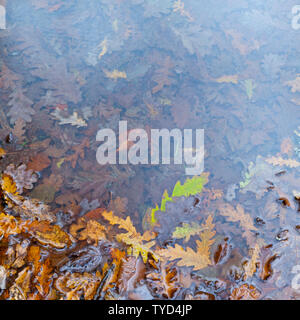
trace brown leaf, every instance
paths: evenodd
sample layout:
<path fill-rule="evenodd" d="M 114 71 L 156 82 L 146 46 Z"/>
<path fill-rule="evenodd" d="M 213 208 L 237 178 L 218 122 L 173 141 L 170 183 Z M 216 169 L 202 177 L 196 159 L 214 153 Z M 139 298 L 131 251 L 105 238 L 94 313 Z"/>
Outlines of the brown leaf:
<path fill-rule="evenodd" d="M 45 245 L 49 245 L 56 248 L 61 249 L 65 248 L 71 244 L 71 241 L 67 233 L 66 233 L 58 226 L 49 224 L 49 222 L 45 221 L 37 222 L 39 221 L 33 221 L 29 226 L 29 233 L 42 244 Z"/>
<path fill-rule="evenodd" d="M 245 284 L 247 283 L 243 284 L 239 287 L 234 289 L 230 297 L 231 300 L 258 300 L 261 294 L 259 290 L 255 287 L 253 285 Z"/>
<path fill-rule="evenodd" d="M 44 153 L 38 153 L 38 154 L 34 156 L 28 164 L 28 169 L 30 169 L 36 171 L 41 171 L 50 166 L 51 162 L 51 161 L 48 156 Z"/>

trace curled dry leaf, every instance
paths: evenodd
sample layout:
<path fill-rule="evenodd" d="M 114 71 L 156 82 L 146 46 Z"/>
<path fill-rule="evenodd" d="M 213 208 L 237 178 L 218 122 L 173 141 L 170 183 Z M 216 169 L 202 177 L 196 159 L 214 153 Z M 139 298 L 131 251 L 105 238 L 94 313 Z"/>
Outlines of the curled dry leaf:
<path fill-rule="evenodd" d="M 8 203 L 13 209 L 14 212 L 18 214 L 21 218 L 26 220 L 29 219 L 37 219 L 40 221 L 44 221 L 55 222 L 56 218 L 55 214 L 51 212 L 50 207 L 42 202 L 36 199 L 32 199 L 18 195 L 15 195 L 10 193 L 6 193 L 7 199 L 9 200 Z"/>
<path fill-rule="evenodd" d="M 246 283 L 244 284 L 243 284 L 239 287 L 235 288 L 232 292 L 232 293 L 230 297 L 231 300 L 258 300 L 261 294 L 259 290 L 255 287 Z"/>
<path fill-rule="evenodd" d="M 99 223 L 95 220 L 89 220 L 87 221 L 85 217 L 83 217 L 79 219 L 78 223 L 73 225 L 70 227 L 70 231 L 71 235 L 79 240 L 86 240 L 89 242 L 87 243 L 95 242 L 97 246 L 99 240 L 100 241 L 106 239 L 106 233 L 105 235 L 106 228 Z"/>
<path fill-rule="evenodd" d="M 55 225 L 51 225 L 49 222 L 45 221 L 33 221 L 28 227 L 28 231 L 30 235 L 31 235 L 43 245 L 49 245 L 53 247 L 58 249 L 62 249 L 65 248 L 71 244 L 71 240 L 68 234 L 62 230 L 59 226 Z"/>
<path fill-rule="evenodd" d="M 164 262 L 159 269 L 154 271 L 147 274 L 146 277 L 147 284 L 150 289 L 153 296 L 158 297 L 162 297 L 166 299 L 171 299 L 175 297 L 177 292 L 178 292 L 180 287 L 178 282 L 178 269 L 174 266 L 167 266 Z"/>
<path fill-rule="evenodd" d="M 11 164 L 5 169 L 4 173 L 11 176 L 17 187 L 17 192 L 21 194 L 22 193 L 24 188 L 27 189 L 31 189 L 33 188 L 33 184 L 38 181 L 38 175 L 31 170 L 25 170 L 27 169 L 25 164 L 19 165 L 21 166 L 16 167 L 12 164 Z"/>
<path fill-rule="evenodd" d="M 71 273 L 73 274 L 68 273 L 59 277 L 55 282 L 55 286 L 59 292 L 66 296 L 66 300 L 79 300 L 83 297 L 86 300 L 92 300 L 96 293 L 101 281 L 101 274 L 99 271 L 94 275 L 86 272 L 82 274 L 80 273 Z"/>
<path fill-rule="evenodd" d="M 86 247 L 70 255 L 69 260 L 65 265 L 60 268 L 61 271 L 75 272 L 79 272 L 81 273 L 86 272 L 90 272 L 94 271 L 97 267 L 105 264 L 106 260 L 110 257 L 111 251 L 111 244 L 106 241 L 99 241 L 98 245 L 97 247 L 93 246 Z"/>

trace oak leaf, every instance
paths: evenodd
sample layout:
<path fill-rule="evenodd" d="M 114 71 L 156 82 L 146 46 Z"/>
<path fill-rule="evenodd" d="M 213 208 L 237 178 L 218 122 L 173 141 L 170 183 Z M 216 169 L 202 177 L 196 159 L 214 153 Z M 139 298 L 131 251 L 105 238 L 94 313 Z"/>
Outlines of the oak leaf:
<path fill-rule="evenodd" d="M 6 238 L 8 238 L 9 235 L 15 235 L 21 233 L 23 230 L 23 226 L 24 228 L 26 224 L 25 222 L 21 222 L 16 218 L 11 215 L 9 215 L 4 213 L 0 213 L 0 236 Z"/>
<path fill-rule="evenodd" d="M 0 77 L 0 88 L 6 90 L 10 89 L 14 89 L 16 86 L 16 82 L 21 79 L 18 76 L 8 68 L 7 67 L 5 64 L 2 64 L 1 68 Z"/>
<path fill-rule="evenodd" d="M 176 227 L 175 231 L 173 232 L 172 237 L 178 239 L 184 239 L 184 242 L 188 242 L 190 239 L 190 237 L 198 234 L 203 231 L 203 227 L 201 227 L 198 223 L 194 222 L 190 223 L 192 224 L 184 223 L 183 222 L 182 227 Z"/>
<path fill-rule="evenodd" d="M 86 221 L 85 217 L 81 217 L 83 218 L 80 218 L 77 225 L 73 225 L 70 227 L 70 231 L 71 235 L 79 239 L 80 240 L 86 240 L 89 242 L 87 243 L 95 242 L 97 246 L 98 245 L 98 241 L 106 239 L 106 233 L 105 235 L 106 228 L 96 221 L 94 220 L 90 220 Z"/>
<path fill-rule="evenodd" d="M 70 161 L 71 163 L 72 168 L 75 168 L 78 160 L 80 158 L 84 159 L 84 148 L 88 148 L 90 144 L 88 138 L 85 138 L 80 144 L 72 147 L 72 150 L 76 151 L 74 153 L 74 154 L 64 158 L 64 161 Z"/>
<path fill-rule="evenodd" d="M 18 140 L 21 144 L 25 139 L 25 127 L 26 123 L 23 119 L 19 118 L 15 121 L 14 126 L 12 132 L 15 137 L 17 137 Z"/>
<path fill-rule="evenodd" d="M 55 118 L 60 121 L 59 124 L 60 125 L 64 125 L 69 124 L 73 126 L 80 127 L 86 127 L 87 125 L 86 121 L 78 116 L 78 113 L 74 111 L 73 114 L 65 117 L 65 116 L 61 114 L 60 109 L 56 108 L 54 112 L 51 113 L 51 115 Z"/>
<path fill-rule="evenodd" d="M 238 75 L 226 75 L 221 77 L 220 77 L 215 80 L 216 82 L 221 83 L 230 83 L 237 84 L 238 82 Z"/>
<path fill-rule="evenodd" d="M 177 263 L 178 266 L 183 266 L 192 267 L 196 270 L 199 270 L 205 268 L 211 264 L 210 251 L 210 247 L 214 242 L 213 238 L 215 234 L 214 228 L 214 224 L 212 222 L 212 216 L 209 216 L 204 224 L 202 225 L 206 230 L 200 233 L 200 237 L 201 241 L 196 240 L 197 247 L 196 252 L 188 246 L 186 250 L 179 245 L 175 243 L 175 247 L 167 247 L 167 249 L 162 249 L 157 251 L 157 254 L 163 259 L 175 260 L 180 259 Z"/>
<path fill-rule="evenodd" d="M 28 227 L 29 233 L 43 245 L 49 245 L 53 247 L 58 249 L 62 249 L 65 248 L 71 244 L 71 240 L 68 234 L 61 229 L 58 225 L 51 225 L 49 222 L 45 221 L 33 221 Z"/>
<path fill-rule="evenodd" d="M 173 81 L 171 77 L 172 75 L 171 71 L 170 71 L 174 66 L 169 56 L 168 55 L 163 62 L 160 62 L 160 68 L 156 70 L 154 76 L 153 75 L 153 80 L 156 84 L 152 89 L 152 93 L 154 94 L 162 90 L 165 86 L 169 86 L 171 85 Z"/>
<path fill-rule="evenodd" d="M 208 181 L 208 177 L 209 173 L 204 173 L 200 175 L 202 176 L 195 176 L 191 179 L 189 178 L 185 181 L 183 185 L 182 186 L 180 181 L 178 181 L 175 185 L 171 196 L 168 195 L 168 191 L 166 189 L 164 192 L 161 203 L 160 207 L 156 204 L 156 208 L 152 209 L 151 212 L 151 224 L 155 225 L 156 221 L 155 214 L 158 210 L 163 211 L 167 210 L 166 209 L 166 203 L 171 201 L 172 203 L 173 201 L 173 197 L 179 197 L 183 196 L 187 197 L 191 195 L 195 195 L 201 192 L 204 186 Z"/>
<path fill-rule="evenodd" d="M 18 194 L 22 194 L 24 188 L 27 189 L 31 189 L 33 188 L 33 184 L 38 181 L 38 175 L 30 169 L 28 171 L 25 164 L 19 165 L 21 166 L 16 167 L 12 164 L 10 164 L 4 171 L 5 175 L 7 175 L 11 176 L 17 187 L 17 190 Z"/>
<path fill-rule="evenodd" d="M 255 238 L 254 234 L 252 233 L 257 231 L 257 228 L 254 226 L 253 221 L 250 215 L 244 212 L 243 208 L 239 203 L 236 207 L 236 209 L 232 206 L 228 204 L 224 204 L 220 211 L 220 214 L 226 217 L 228 221 L 235 222 L 239 222 L 240 225 L 244 231 L 242 235 L 246 238 L 247 242 L 250 246 L 254 244 Z"/>
<path fill-rule="evenodd" d="M 25 96 L 25 90 L 19 87 L 12 92 L 10 96 L 10 100 L 7 105 L 11 107 L 8 113 L 7 114 L 9 118 L 10 116 L 10 123 L 13 124 L 18 120 L 16 119 L 22 119 L 26 122 L 30 122 L 32 121 L 32 117 L 35 113 L 34 109 L 32 108 L 33 102 L 29 98 Z"/>
<path fill-rule="evenodd" d="M 230 298 L 232 300 L 257 300 L 260 296 L 261 294 L 257 288 L 252 285 L 246 283 L 244 284 L 243 284 L 239 287 L 235 288 L 232 292 Z"/>
<path fill-rule="evenodd" d="M 36 171 L 41 171 L 50 166 L 51 162 L 51 161 L 47 155 L 43 153 L 38 153 L 38 154 L 34 156 L 28 164 L 27 168 Z"/>
<path fill-rule="evenodd" d="M 136 231 L 136 229 L 133 225 L 129 216 L 125 219 L 120 218 L 114 215 L 112 211 L 109 212 L 105 211 L 102 214 L 104 218 L 110 222 L 110 224 L 115 225 L 115 224 L 119 225 L 119 228 L 124 229 L 128 232 L 126 233 L 121 233 L 116 236 L 117 240 L 124 243 L 129 246 L 128 253 L 133 256 L 138 257 L 140 253 L 145 263 L 146 263 L 148 258 L 149 253 L 156 261 L 158 256 L 150 249 L 155 245 L 155 241 L 149 241 L 153 239 L 157 236 L 153 233 L 147 232 L 142 235 Z"/>
<path fill-rule="evenodd" d="M 10 193 L 6 193 L 6 197 L 8 205 L 23 219 L 27 220 L 28 219 L 37 219 L 41 221 L 45 221 L 54 222 L 56 221 L 56 217 L 54 213 L 52 213 L 49 206 L 36 199 L 32 199 L 18 195 Z"/>
<path fill-rule="evenodd" d="M 274 157 L 274 156 L 270 158 L 265 159 L 267 160 L 265 161 L 274 166 L 286 166 L 292 168 L 296 168 L 300 166 L 300 162 L 296 161 L 298 160 L 290 159 L 284 159 L 281 157 Z"/>
<path fill-rule="evenodd" d="M 104 69 L 104 72 L 106 76 L 107 77 L 114 80 L 121 79 L 126 79 L 127 77 L 126 73 L 123 71 L 119 71 L 115 69 L 112 71 L 111 71 Z"/>
<path fill-rule="evenodd" d="M 261 245 L 258 240 L 253 249 L 252 247 L 250 250 L 250 259 L 243 265 L 244 271 L 244 280 L 253 276 L 257 269 L 257 264 L 259 261 L 260 254 L 261 250 Z"/>
<path fill-rule="evenodd" d="M 55 287 L 63 294 L 65 299 L 70 300 L 80 300 L 82 293 L 85 300 L 92 300 L 96 292 L 101 280 L 101 275 L 98 270 L 95 275 L 86 272 L 82 274 L 76 273 L 62 275 L 57 279 L 55 283 Z"/>

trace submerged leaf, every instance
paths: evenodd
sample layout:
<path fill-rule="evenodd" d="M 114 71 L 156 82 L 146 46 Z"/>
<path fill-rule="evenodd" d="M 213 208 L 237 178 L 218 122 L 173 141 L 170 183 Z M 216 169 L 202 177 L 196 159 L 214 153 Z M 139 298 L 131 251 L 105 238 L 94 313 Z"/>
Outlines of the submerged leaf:
<path fill-rule="evenodd" d="M 197 247 L 196 251 L 195 251 L 189 247 L 185 250 L 179 245 L 175 243 L 175 247 L 167 247 L 167 249 L 162 249 L 157 251 L 158 255 L 165 259 L 175 260 L 180 259 L 177 263 L 178 266 L 185 266 L 192 267 L 196 270 L 199 270 L 205 268 L 211 264 L 210 251 L 211 246 L 214 242 L 213 238 L 215 234 L 214 228 L 214 224 L 212 222 L 212 216 L 209 216 L 206 221 L 202 226 L 206 230 L 199 234 L 202 241 L 196 240 Z"/>

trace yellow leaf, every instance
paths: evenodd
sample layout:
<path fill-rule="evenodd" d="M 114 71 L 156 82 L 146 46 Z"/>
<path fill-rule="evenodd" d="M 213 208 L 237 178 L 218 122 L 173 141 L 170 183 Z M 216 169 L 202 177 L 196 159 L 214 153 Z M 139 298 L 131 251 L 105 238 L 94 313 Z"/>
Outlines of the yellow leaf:
<path fill-rule="evenodd" d="M 99 223 L 95 220 L 90 220 L 86 222 L 85 218 L 83 216 L 79 221 L 77 225 L 72 225 L 70 229 L 70 233 L 75 237 L 78 237 L 79 240 L 87 240 L 90 244 L 90 242 L 94 241 L 97 246 L 99 240 L 106 239 L 105 231 L 106 229 Z M 78 229 L 79 230 L 80 230 L 79 234 L 77 234 Z"/>
<path fill-rule="evenodd" d="M 112 79 L 115 80 L 119 79 L 120 78 L 126 79 L 127 77 L 126 73 L 121 71 L 119 71 L 115 69 L 113 71 L 109 71 L 104 69 L 104 72 L 107 77 Z"/>
<path fill-rule="evenodd" d="M 30 282 L 31 274 L 30 267 L 27 267 L 24 269 L 19 273 L 14 285 L 9 289 L 10 295 L 9 300 L 25 300 L 27 299 L 27 295 L 30 291 Z"/>
<path fill-rule="evenodd" d="M 101 52 L 99 53 L 98 57 L 99 61 L 102 57 L 103 56 L 107 53 L 107 39 L 104 39 L 99 46 L 101 48 Z"/>
<path fill-rule="evenodd" d="M 19 220 L 11 215 L 8 215 L 4 213 L 0 213 L 0 238 L 4 236 L 6 239 L 9 235 L 13 235 L 18 234 L 22 232 L 22 229 L 25 224 L 26 223 L 19 223 Z"/>
<path fill-rule="evenodd" d="M 103 217 L 111 223 L 109 224 L 115 225 L 115 224 L 119 225 L 119 227 L 124 229 L 130 233 L 134 235 L 138 233 L 137 232 L 131 221 L 130 217 L 129 216 L 125 219 L 119 218 L 119 217 L 114 215 L 112 211 L 109 212 L 105 211 L 103 212 L 102 213 Z"/>
<path fill-rule="evenodd" d="M 102 214 L 104 218 L 110 222 L 110 224 L 115 225 L 115 224 L 119 225 L 119 228 L 125 229 L 128 233 L 122 233 L 117 235 L 117 240 L 124 243 L 130 247 L 128 250 L 128 254 L 138 257 L 140 253 L 145 263 L 146 263 L 148 258 L 149 253 L 156 261 L 157 259 L 155 253 L 150 249 L 155 245 L 155 241 L 149 241 L 155 238 L 156 234 L 149 232 L 145 232 L 142 236 L 136 229 L 133 225 L 129 216 L 125 219 L 120 218 L 116 216 L 111 212 L 104 211 Z"/>
<path fill-rule="evenodd" d="M 256 265 L 257 265 L 260 254 L 261 248 L 259 241 L 255 244 L 254 248 L 250 249 L 250 255 L 251 257 L 249 261 L 247 261 L 243 267 L 244 267 L 245 274 L 244 275 L 244 280 L 246 280 L 248 278 L 253 276 L 256 271 Z"/>
<path fill-rule="evenodd" d="M 215 81 L 219 83 L 230 83 L 237 84 L 238 82 L 238 76 L 236 75 L 224 75 L 224 76 L 217 78 Z"/>
<path fill-rule="evenodd" d="M 9 193 L 16 195 L 18 194 L 16 184 L 13 180 L 11 176 L 4 174 L 3 173 L 1 183 L 1 187 L 4 192 Z"/>
<path fill-rule="evenodd" d="M 0 148 L 0 158 L 4 156 L 6 153 L 6 151 L 2 148 Z"/>
<path fill-rule="evenodd" d="M 274 156 L 265 160 L 265 161 L 274 166 L 287 166 L 291 168 L 295 168 L 300 166 L 300 162 L 297 161 L 292 159 L 284 159 L 281 157 L 274 157 Z"/>

